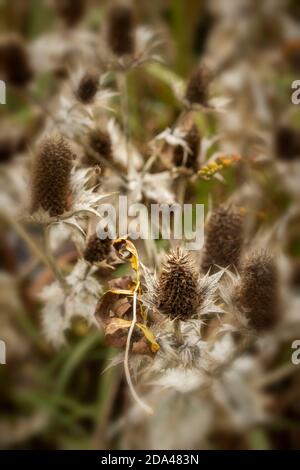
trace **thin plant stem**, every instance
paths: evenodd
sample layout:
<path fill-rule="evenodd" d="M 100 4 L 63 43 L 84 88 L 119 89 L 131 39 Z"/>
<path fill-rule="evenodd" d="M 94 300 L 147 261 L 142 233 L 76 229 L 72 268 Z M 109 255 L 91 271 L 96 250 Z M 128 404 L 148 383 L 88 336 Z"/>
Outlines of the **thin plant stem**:
<path fill-rule="evenodd" d="M 137 293 L 138 292 L 134 291 L 133 296 L 133 316 L 131 324 L 129 330 L 127 338 L 125 353 L 124 363 L 124 367 L 125 375 L 131 394 L 134 399 L 143 410 L 148 414 L 153 414 L 152 408 L 142 401 L 138 395 L 133 385 L 129 368 L 129 358 L 130 344 L 132 336 L 137 320 L 137 316 L 136 312 L 137 308 Z"/>
<path fill-rule="evenodd" d="M 187 183 L 187 179 L 183 177 L 181 177 L 179 178 L 178 187 L 178 200 L 179 204 L 184 205 L 186 191 Z"/>
<path fill-rule="evenodd" d="M 20 237 L 27 245 L 31 251 L 34 256 L 48 267 L 50 267 L 49 261 L 47 257 L 43 251 L 39 246 L 37 242 L 33 238 L 21 224 L 18 220 L 11 216 L 7 214 L 4 215 L 4 216 L 7 222 L 13 227 L 16 232 Z"/>
<path fill-rule="evenodd" d="M 134 167 L 133 166 L 132 155 L 130 151 L 130 139 L 129 116 L 129 104 L 128 95 L 127 78 L 127 74 L 126 69 L 118 74 L 119 89 L 120 93 L 121 107 L 121 112 L 123 127 L 123 131 L 125 135 L 125 140 L 127 159 L 127 167 L 128 175 L 130 178 L 133 174 Z"/>
<path fill-rule="evenodd" d="M 257 381 L 257 383 L 258 387 L 263 388 L 264 388 L 282 380 L 299 370 L 300 366 L 300 364 L 287 363 L 272 371 L 268 373 L 263 377 Z"/>
<path fill-rule="evenodd" d="M 180 343 L 184 342 L 183 341 L 183 338 L 181 328 L 181 323 L 179 319 L 175 319 L 174 322 L 174 334 L 176 338 L 176 340 Z"/>
<path fill-rule="evenodd" d="M 57 280 L 60 284 L 64 291 L 67 291 L 68 287 L 67 283 L 64 277 L 61 273 L 53 257 L 50 245 L 50 232 L 51 226 L 47 225 L 49 226 L 44 227 L 44 243 L 45 251 L 47 258 L 49 264 Z"/>

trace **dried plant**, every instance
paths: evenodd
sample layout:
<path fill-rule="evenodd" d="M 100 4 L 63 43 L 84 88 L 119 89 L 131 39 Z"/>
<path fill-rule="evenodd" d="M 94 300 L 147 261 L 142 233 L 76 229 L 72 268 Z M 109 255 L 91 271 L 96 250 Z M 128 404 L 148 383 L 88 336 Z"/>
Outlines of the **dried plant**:
<path fill-rule="evenodd" d="M 205 3 L 202 13 L 218 21 L 207 22 L 208 40 L 203 42 L 202 57 L 193 57 L 190 48 L 196 37 L 192 10 L 186 1 L 185 38 L 180 27 L 177 8 L 168 6 L 177 23 L 172 35 L 159 17 L 156 2 L 112 2 L 106 11 L 100 1 L 48 1 L 42 18 L 52 6 L 52 22 L 40 35 L 35 30 L 26 41 L 20 34 L 3 33 L 0 39 L 0 70 L 9 87 L 8 106 L 2 108 L 5 120 L 0 133 L 0 214 L 1 224 L 0 257 L 6 272 L 0 274 L 0 336 L 9 344 L 9 360 L 20 366 L 20 377 L 3 368 L 3 401 L 16 417 L 20 431 L 14 433 L 6 416 L 0 419 L 0 446 L 79 446 L 110 447 L 116 443 L 122 448 L 186 448 L 231 447 L 227 440 L 237 436 L 237 447 L 251 447 L 256 426 L 275 447 L 272 423 L 296 423 L 295 401 L 299 398 L 298 367 L 288 360 L 292 341 L 299 336 L 299 247 L 300 193 L 299 132 L 296 127 L 297 111 L 281 102 L 287 92 L 281 73 L 294 73 L 299 45 L 291 43 L 290 27 L 296 27 L 283 3 L 268 0 L 258 9 L 249 1 Z M 113 217 L 106 219 L 100 206 L 104 200 L 118 208 L 117 195 L 127 196 L 128 203 L 149 209 L 152 204 L 204 204 L 208 214 L 205 224 L 203 249 L 188 252 L 188 240 L 177 240 L 171 223 L 169 240 L 134 239 L 129 229 L 104 240 L 98 235 L 99 222 L 113 225 Z M 163 238 L 163 231 L 146 215 L 139 228 L 143 236 L 148 226 Z M 137 21 L 144 16 L 153 19 L 156 26 L 146 27 Z M 115 222 L 122 226 L 122 215 Z"/>
<path fill-rule="evenodd" d="M 213 211 L 209 217 L 206 227 L 206 237 L 201 266 L 203 272 L 207 272 L 210 268 L 214 271 L 220 267 L 225 268 L 229 266 L 239 268 L 243 239 L 243 217 L 240 212 L 232 207 L 220 206 Z"/>

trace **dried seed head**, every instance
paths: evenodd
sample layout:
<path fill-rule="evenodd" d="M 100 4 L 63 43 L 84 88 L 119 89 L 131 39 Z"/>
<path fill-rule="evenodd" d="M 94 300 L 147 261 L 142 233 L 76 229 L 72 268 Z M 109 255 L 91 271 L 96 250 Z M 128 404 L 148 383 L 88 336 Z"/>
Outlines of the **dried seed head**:
<path fill-rule="evenodd" d="M 200 136 L 198 128 L 194 123 L 188 132 L 185 137 L 185 140 L 191 152 L 186 155 L 186 161 L 184 161 L 185 153 L 183 147 L 179 145 L 175 147 L 174 152 L 174 162 L 175 166 L 186 166 L 187 168 L 191 168 L 197 171 L 198 167 L 198 160 L 197 162 L 198 157 L 200 142 Z"/>
<path fill-rule="evenodd" d="M 114 54 L 118 56 L 122 56 L 128 54 L 132 54 L 134 51 L 134 30 L 135 20 L 133 10 L 129 6 L 123 5 L 115 5 L 110 11 L 108 17 L 108 22 L 107 41 L 110 47 Z"/>
<path fill-rule="evenodd" d="M 158 309 L 164 314 L 173 319 L 177 318 L 181 320 L 187 320 L 196 314 L 201 301 L 198 286 L 198 274 L 192 261 L 188 253 L 179 248 L 175 251 L 172 251 L 163 265 L 158 285 Z"/>
<path fill-rule="evenodd" d="M 278 321 L 279 317 L 279 301 L 278 274 L 275 264 L 272 258 L 265 253 L 257 253 L 251 255 L 245 262 L 242 268 L 240 285 L 239 285 L 236 298 L 237 304 L 244 312 L 249 322 L 249 326 L 255 330 L 261 332 L 272 329 Z"/>
<path fill-rule="evenodd" d="M 98 90 L 99 86 L 99 77 L 97 73 L 88 71 L 84 74 L 80 81 L 77 89 L 75 94 L 76 94 L 77 99 L 84 104 L 88 104 L 92 102 Z"/>
<path fill-rule="evenodd" d="M 0 139 L 0 163 L 4 163 L 8 162 L 15 152 L 15 144 L 13 140 L 8 136 L 2 136 L 1 134 Z"/>
<path fill-rule="evenodd" d="M 300 157 L 300 132 L 290 127 L 286 126 L 282 126 L 277 129 L 275 136 L 275 151 L 278 158 L 283 160 L 290 161 L 296 159 Z"/>
<path fill-rule="evenodd" d="M 108 160 L 112 160 L 112 145 L 110 136 L 107 132 L 98 128 L 96 129 L 91 130 L 88 136 L 88 141 L 90 146 L 92 150 L 100 156 Z"/>
<path fill-rule="evenodd" d="M 30 82 L 33 77 L 33 71 L 30 63 L 30 59 L 23 40 L 18 35 L 12 35 L 3 38 L 0 42 L 0 69 L 3 73 L 6 81 L 12 85 L 18 87 L 26 86 Z"/>
<path fill-rule="evenodd" d="M 231 265 L 238 267 L 242 248 L 243 238 L 243 219 L 241 214 L 236 209 L 222 205 L 215 209 L 210 216 L 206 227 L 205 242 L 201 267 L 202 271 L 207 272 L 210 268 L 212 272 L 218 271 L 218 266 L 225 268 Z"/>
<path fill-rule="evenodd" d="M 21 152 L 25 150 L 27 141 L 26 136 L 24 133 L 12 130 L 5 129 L 5 131 L 1 132 L 0 137 L 0 164 L 8 162 L 16 153 Z"/>
<path fill-rule="evenodd" d="M 206 106 L 208 101 L 209 95 L 209 84 L 211 79 L 211 75 L 207 68 L 203 66 L 200 66 L 194 70 L 191 75 L 187 84 L 185 96 L 186 100 L 191 104 L 198 104 Z"/>
<path fill-rule="evenodd" d="M 106 259 L 111 251 L 112 243 L 111 239 L 107 238 L 105 239 L 101 239 L 95 234 L 88 239 L 84 252 L 84 259 L 89 262 L 92 263 L 100 262 Z"/>
<path fill-rule="evenodd" d="M 32 177 L 32 212 L 37 211 L 40 207 L 49 212 L 50 216 L 58 216 L 68 209 L 68 199 L 70 195 L 70 177 L 74 155 L 67 141 L 60 135 L 55 137 L 47 137 L 40 143 L 33 167 Z"/>
<path fill-rule="evenodd" d="M 86 4 L 86 0 L 55 0 L 55 5 L 57 12 L 62 18 L 66 24 L 71 27 L 76 25 L 80 21 L 84 14 Z"/>

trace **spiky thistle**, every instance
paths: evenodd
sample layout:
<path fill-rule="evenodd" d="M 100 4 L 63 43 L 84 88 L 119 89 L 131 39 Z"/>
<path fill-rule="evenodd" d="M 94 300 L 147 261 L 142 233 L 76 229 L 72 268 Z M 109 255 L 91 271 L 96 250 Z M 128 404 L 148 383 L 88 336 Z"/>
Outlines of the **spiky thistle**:
<path fill-rule="evenodd" d="M 68 209 L 69 203 L 68 199 L 71 193 L 70 182 L 72 166 L 74 155 L 67 141 L 60 136 L 45 137 L 39 145 L 33 166 L 32 179 L 31 210 L 34 212 L 41 208 L 48 212 L 50 216 L 58 216 Z"/>
<path fill-rule="evenodd" d="M 99 74 L 94 71 L 87 71 L 81 78 L 77 87 L 75 94 L 77 98 L 81 103 L 86 104 L 90 104 L 95 97 L 99 89 Z"/>
<path fill-rule="evenodd" d="M 237 289 L 236 298 L 237 303 L 248 320 L 248 325 L 256 331 L 261 332 L 272 329 L 278 322 L 280 314 L 280 305 L 278 279 L 278 275 L 275 263 L 272 257 L 264 252 L 252 254 L 246 259 L 242 267 L 240 282 Z"/>
<path fill-rule="evenodd" d="M 102 157 L 107 160 L 112 160 L 112 144 L 110 136 L 108 132 L 98 128 L 97 129 L 93 129 L 89 132 L 88 137 L 88 142 L 91 149 L 98 155 Z"/>
<path fill-rule="evenodd" d="M 4 127 L 4 129 L 0 134 L 0 164 L 8 162 L 17 152 L 21 152 L 25 150 L 26 146 L 27 140 L 26 136 L 24 132 L 20 132 L 17 130 Z"/>
<path fill-rule="evenodd" d="M 86 0 L 55 0 L 55 7 L 58 13 L 67 25 L 71 27 L 76 25 L 81 19 L 85 11 L 86 4 Z"/>
<path fill-rule="evenodd" d="M 210 72 L 206 67 L 202 66 L 198 66 L 191 74 L 186 87 L 185 98 L 190 105 L 196 104 L 206 106 L 208 101 L 209 95 L 209 87 L 211 76 Z"/>
<path fill-rule="evenodd" d="M 199 276 L 195 267 L 188 253 L 181 248 L 177 248 L 176 250 L 171 252 L 164 263 L 162 269 L 158 284 L 158 309 L 172 319 L 187 320 L 197 313 L 197 310 L 201 301 L 198 285 L 198 280 Z"/>
<path fill-rule="evenodd" d="M 275 150 L 276 154 L 279 159 L 287 161 L 291 161 L 295 159 L 300 157 L 300 133 L 299 131 L 288 126 L 280 126 L 277 130 L 275 134 Z"/>
<path fill-rule="evenodd" d="M 30 58 L 23 40 L 19 36 L 14 34 L 1 38 L 0 43 L 0 68 L 3 72 L 5 78 L 12 86 L 21 87 L 25 86 L 33 79 L 33 70 L 30 62 Z"/>
<path fill-rule="evenodd" d="M 218 266 L 225 268 L 229 266 L 237 266 L 238 268 L 242 249 L 243 239 L 243 218 L 239 211 L 230 206 L 221 205 L 213 211 L 209 218 L 208 222 L 206 226 L 205 241 L 201 266 L 202 271 L 207 272 L 210 268 L 214 273 L 218 268 Z"/>
<path fill-rule="evenodd" d="M 132 54 L 134 51 L 134 30 L 135 20 L 133 11 L 131 7 L 124 5 L 114 5 L 110 10 L 108 16 L 108 20 L 107 41 L 109 46 L 115 55 L 121 57 L 128 54 Z"/>
<path fill-rule="evenodd" d="M 196 171 L 198 168 L 198 160 L 197 162 L 199 152 L 200 140 L 200 135 L 197 125 L 193 124 L 187 133 L 184 139 L 188 145 L 189 151 L 185 154 L 185 150 L 181 145 L 177 145 L 174 149 L 174 162 L 175 166 L 183 166 L 194 169 Z"/>
<path fill-rule="evenodd" d="M 95 234 L 88 239 L 84 252 L 84 259 L 91 263 L 95 263 L 103 261 L 107 258 L 111 251 L 112 246 L 112 242 L 110 238 L 101 239 Z"/>

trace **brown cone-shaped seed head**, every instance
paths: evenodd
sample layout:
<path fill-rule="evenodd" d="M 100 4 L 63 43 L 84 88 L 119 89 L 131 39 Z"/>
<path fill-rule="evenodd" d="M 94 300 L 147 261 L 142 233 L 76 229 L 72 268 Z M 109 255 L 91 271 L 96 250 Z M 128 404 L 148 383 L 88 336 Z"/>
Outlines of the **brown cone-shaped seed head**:
<path fill-rule="evenodd" d="M 12 85 L 18 87 L 26 86 L 33 78 L 33 70 L 30 62 L 30 58 L 24 42 L 21 37 L 14 35 L 10 35 L 0 40 L 0 70 L 4 75 L 5 80 Z"/>
<path fill-rule="evenodd" d="M 188 253 L 180 248 L 170 253 L 162 267 L 162 271 L 160 277 L 158 287 L 158 310 L 172 319 L 187 320 L 197 313 L 200 302 L 200 298 L 198 286 L 198 274 L 194 265 Z"/>
<path fill-rule="evenodd" d="M 59 216 L 69 208 L 69 198 L 71 193 L 70 186 L 70 177 L 74 155 L 67 141 L 62 136 L 56 136 L 52 137 L 46 137 L 39 145 L 33 166 L 32 177 L 32 213 L 41 208 L 48 212 L 52 216 Z"/>
<path fill-rule="evenodd" d="M 90 131 L 88 138 L 89 144 L 92 150 L 100 156 L 106 159 L 107 160 L 111 160 L 112 156 L 112 145 L 111 141 L 110 136 L 107 132 L 97 128 Z"/>
<path fill-rule="evenodd" d="M 237 304 L 245 314 L 249 322 L 249 326 L 258 332 L 263 332 L 272 329 L 277 323 L 279 319 L 280 311 L 278 276 L 277 270 L 273 259 L 263 251 L 262 253 L 252 254 L 245 262 L 242 268 L 240 285 L 237 292 Z"/>
<path fill-rule="evenodd" d="M 207 68 L 203 66 L 200 66 L 194 70 L 191 75 L 188 81 L 185 96 L 186 100 L 191 104 L 198 104 L 206 106 L 208 101 L 209 95 L 209 87 L 211 75 Z"/>
<path fill-rule="evenodd" d="M 107 238 L 102 240 L 95 234 L 89 238 L 84 251 L 84 259 L 91 263 L 95 263 L 100 262 L 106 259 L 110 253 L 112 247 L 112 243 L 111 239 Z"/>
<path fill-rule="evenodd" d="M 81 78 L 76 91 L 76 96 L 79 101 L 84 104 L 90 104 L 93 100 L 98 90 L 99 86 L 99 77 L 97 73 L 95 72 L 86 72 Z"/>
<path fill-rule="evenodd" d="M 279 159 L 287 161 L 291 161 L 296 159 L 300 157 L 300 131 L 299 131 L 288 126 L 282 126 L 277 129 L 275 136 L 275 149 L 276 155 Z"/>
<path fill-rule="evenodd" d="M 127 54 L 132 54 L 134 51 L 134 30 L 135 20 L 133 10 L 129 6 L 121 5 L 115 5 L 110 9 L 108 17 L 108 22 L 107 41 L 109 46 L 115 55 L 120 57 Z"/>
<path fill-rule="evenodd" d="M 211 272 L 215 272 L 219 269 L 218 266 L 223 268 L 234 265 L 238 268 L 242 249 L 243 239 L 243 217 L 238 210 L 231 207 L 227 207 L 222 205 L 215 209 L 210 216 L 205 228 L 205 241 L 201 266 L 201 270 L 205 273 L 211 268 Z"/>
<path fill-rule="evenodd" d="M 71 27 L 76 25 L 80 21 L 84 14 L 86 5 L 86 0 L 55 0 L 55 6 L 58 14 L 59 14 L 66 24 L 66 25 Z"/>

